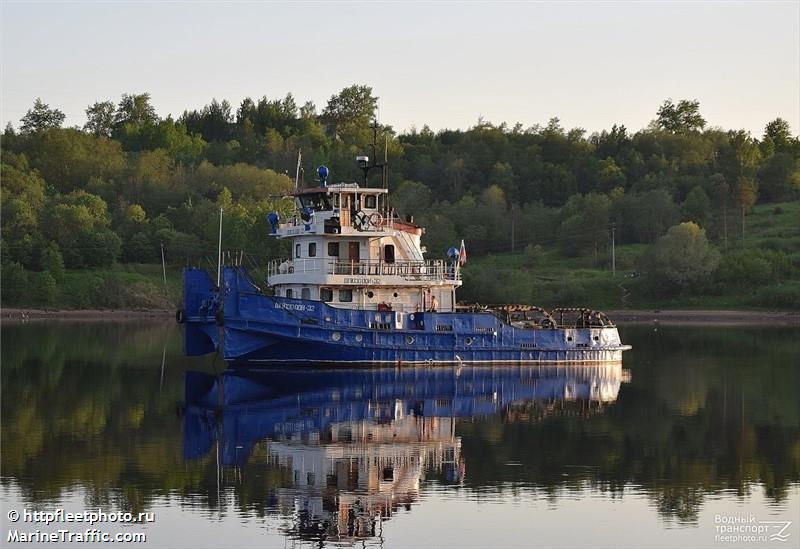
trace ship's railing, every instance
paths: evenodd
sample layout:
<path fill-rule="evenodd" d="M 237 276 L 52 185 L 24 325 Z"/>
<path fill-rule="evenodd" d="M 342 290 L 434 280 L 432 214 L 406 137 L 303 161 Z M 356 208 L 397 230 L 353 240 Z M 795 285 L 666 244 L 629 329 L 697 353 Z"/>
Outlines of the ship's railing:
<path fill-rule="evenodd" d="M 328 260 L 312 258 L 306 259 L 280 259 L 271 261 L 268 266 L 268 276 L 285 275 L 298 273 L 319 272 L 330 275 L 367 276 L 398 276 L 406 280 L 459 280 L 461 276 L 460 272 L 453 263 L 442 260 L 416 261 L 397 261 L 393 262 L 375 261 Z"/>

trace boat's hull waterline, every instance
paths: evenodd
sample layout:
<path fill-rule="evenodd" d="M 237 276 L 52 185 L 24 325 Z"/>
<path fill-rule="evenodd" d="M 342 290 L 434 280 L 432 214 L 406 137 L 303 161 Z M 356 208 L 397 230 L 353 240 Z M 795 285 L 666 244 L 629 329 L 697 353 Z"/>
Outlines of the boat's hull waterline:
<path fill-rule="evenodd" d="M 246 271 L 240 267 L 225 267 L 222 274 L 224 294 L 220 296 L 208 274 L 201 269 L 186 269 L 184 273 L 184 308 L 179 314 L 179 320 L 185 323 L 185 351 L 188 356 L 219 352 L 230 364 L 252 366 L 275 364 L 366 365 L 472 364 L 535 364 L 558 363 L 591 364 L 620 362 L 624 351 L 631 348 L 621 343 L 616 326 L 611 325 L 590 327 L 517 328 L 489 311 L 469 312 L 418 312 L 412 313 L 336 308 L 319 301 L 265 295 L 253 283 Z"/>

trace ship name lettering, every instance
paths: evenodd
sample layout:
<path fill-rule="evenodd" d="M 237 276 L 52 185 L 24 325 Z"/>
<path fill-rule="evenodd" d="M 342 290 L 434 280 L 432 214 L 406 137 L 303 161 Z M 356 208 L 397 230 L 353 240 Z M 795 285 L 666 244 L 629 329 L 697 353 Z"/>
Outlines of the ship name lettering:
<path fill-rule="evenodd" d="M 344 281 L 345 284 L 358 284 L 377 285 L 380 283 L 380 279 L 360 278 L 345 278 Z"/>
<path fill-rule="evenodd" d="M 315 311 L 315 305 L 310 305 L 291 303 L 275 303 L 274 307 L 289 310 L 313 312 Z"/>

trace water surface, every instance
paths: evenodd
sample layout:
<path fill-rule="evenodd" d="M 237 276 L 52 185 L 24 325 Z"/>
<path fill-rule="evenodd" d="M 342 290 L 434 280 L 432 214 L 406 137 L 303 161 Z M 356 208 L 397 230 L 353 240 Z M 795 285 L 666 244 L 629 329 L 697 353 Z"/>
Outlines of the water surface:
<path fill-rule="evenodd" d="M 10 523 L 8 510 L 96 509 L 154 513 L 152 522 L 134 525 L 102 524 L 94 526 L 108 532 L 145 532 L 149 547 L 287 546 L 634 547 L 799 546 L 800 480 L 800 349 L 791 328 L 622 327 L 622 339 L 634 347 L 619 368 L 418 369 L 338 372 L 265 372 L 256 376 L 222 375 L 223 365 L 212 357 L 182 358 L 178 327 L 164 323 L 57 323 L 4 324 L 2 331 L 2 464 L 0 483 L 4 543 L 9 529 L 54 531 L 65 526 Z M 731 516 L 769 522 L 766 539 L 723 541 L 716 537 Z M 768 539 L 784 521 L 792 521 L 781 542 Z"/>

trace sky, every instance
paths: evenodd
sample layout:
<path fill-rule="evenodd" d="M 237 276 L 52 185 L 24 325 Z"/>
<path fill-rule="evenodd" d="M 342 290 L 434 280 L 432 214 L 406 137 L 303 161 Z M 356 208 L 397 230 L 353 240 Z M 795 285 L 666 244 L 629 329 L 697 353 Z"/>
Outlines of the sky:
<path fill-rule="evenodd" d="M 565 128 L 581 127 L 592 133 L 620 123 L 635 131 L 648 125 L 664 99 L 697 99 L 709 126 L 746 130 L 760 137 L 767 122 L 779 116 L 789 121 L 794 134 L 800 133 L 800 2 L 531 2 L 527 3 L 449 2 L 364 3 L 348 2 L 13 2 L 2 0 L 0 7 L 0 122 L 17 125 L 36 97 L 66 113 L 66 125 L 84 125 L 86 107 L 99 99 L 118 101 L 123 93 L 149 92 L 158 114 L 178 116 L 186 109 L 200 108 L 213 98 L 229 100 L 235 109 L 244 97 L 282 97 L 290 91 L 299 104 L 311 99 L 321 111 L 330 97 L 351 84 L 368 84 L 379 98 L 380 122 L 404 131 L 427 124 L 434 130 L 472 127 L 480 118 L 493 123 L 523 124 L 526 128 L 558 116 Z"/>

